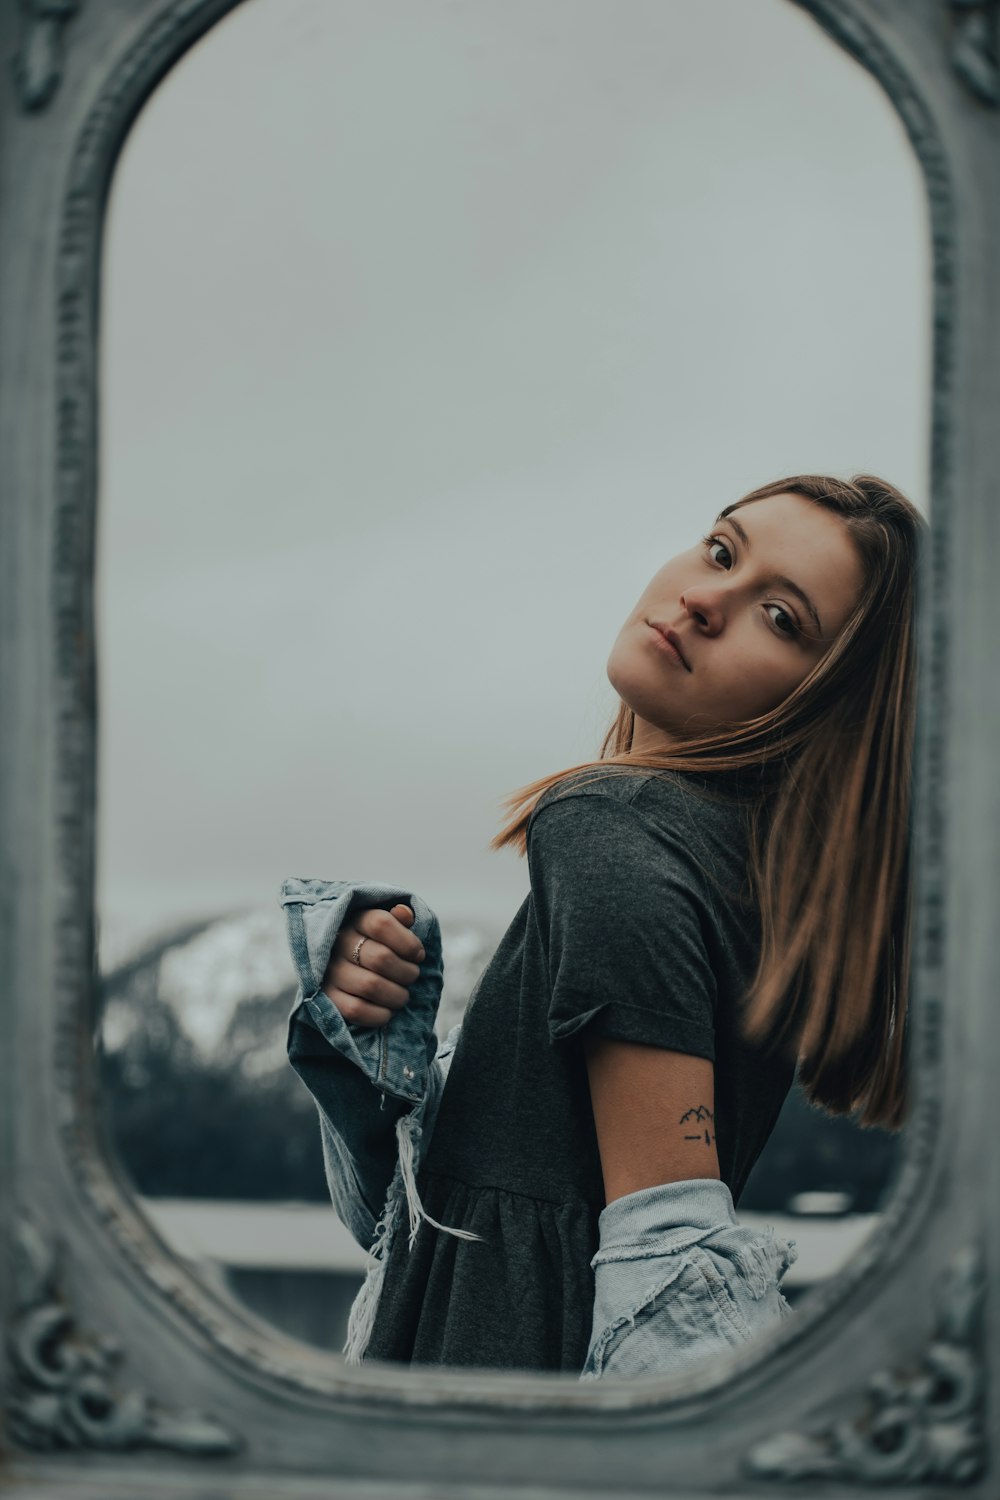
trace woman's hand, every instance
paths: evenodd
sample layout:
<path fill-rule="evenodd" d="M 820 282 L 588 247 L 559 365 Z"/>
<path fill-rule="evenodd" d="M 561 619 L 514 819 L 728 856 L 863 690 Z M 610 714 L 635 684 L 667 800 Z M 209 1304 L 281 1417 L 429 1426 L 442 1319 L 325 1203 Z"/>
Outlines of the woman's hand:
<path fill-rule="evenodd" d="M 360 1026 L 384 1026 L 409 1000 L 408 988 L 416 981 L 425 952 L 417 936 L 408 930 L 415 919 L 412 909 L 404 904 L 398 904 L 387 911 L 382 908 L 364 908 L 356 916 L 352 925 L 343 927 L 337 935 L 321 987 L 348 1023 Z M 352 957 L 362 938 L 366 939 L 359 953 L 360 965 Z"/>

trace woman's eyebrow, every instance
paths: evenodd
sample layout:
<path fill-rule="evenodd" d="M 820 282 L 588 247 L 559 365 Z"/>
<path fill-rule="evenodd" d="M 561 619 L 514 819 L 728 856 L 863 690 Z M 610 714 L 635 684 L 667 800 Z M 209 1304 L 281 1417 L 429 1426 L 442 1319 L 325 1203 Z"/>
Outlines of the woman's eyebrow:
<path fill-rule="evenodd" d="M 809 596 L 796 584 L 784 575 L 775 575 L 774 582 L 798 598 L 810 614 L 816 626 L 817 632 L 822 636 L 823 632 L 820 618 Z M 750 540 L 745 530 L 732 514 L 716 517 L 716 524 L 723 522 L 732 527 L 747 552 L 751 550 Z"/>

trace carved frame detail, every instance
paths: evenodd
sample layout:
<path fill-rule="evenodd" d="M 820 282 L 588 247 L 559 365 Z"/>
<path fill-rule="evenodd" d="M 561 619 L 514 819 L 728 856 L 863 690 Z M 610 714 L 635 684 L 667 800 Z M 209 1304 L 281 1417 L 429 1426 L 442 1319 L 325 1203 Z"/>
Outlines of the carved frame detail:
<path fill-rule="evenodd" d="M 63 56 L 63 26 L 78 12 L 80 0 L 24 0 L 23 7 L 24 16 L 21 43 L 13 61 L 21 108 L 27 112 L 43 110 L 53 98 L 62 76 Z"/>
<path fill-rule="evenodd" d="M 956 18 L 951 50 L 952 63 L 958 76 L 976 99 L 992 107 L 1000 107 L 1000 3 L 996 0 L 948 0 Z"/>
<path fill-rule="evenodd" d="M 137 1390 L 117 1391 L 113 1384 L 114 1372 L 124 1353 L 116 1340 L 105 1337 L 81 1337 L 59 1292 L 56 1248 L 25 1218 L 17 1228 L 14 1262 L 18 1312 L 9 1331 L 9 1344 L 15 1380 L 8 1398 L 9 1430 L 15 1441 L 25 1448 L 96 1448 L 118 1452 L 145 1446 L 202 1456 L 229 1455 L 239 1449 L 240 1441 L 208 1417 L 192 1413 L 176 1414 L 166 1412 Z"/>
<path fill-rule="evenodd" d="M 838 1422 L 818 1433 L 787 1432 L 756 1445 L 745 1466 L 752 1477 L 776 1481 L 831 1479 L 874 1482 L 881 1485 L 925 1483 L 966 1485 L 985 1474 L 987 1441 L 983 1420 L 984 1367 L 981 1350 L 981 1321 L 985 1291 L 985 1256 L 979 1246 L 970 1245 L 957 1252 L 939 1283 L 939 1311 L 935 1335 L 909 1368 L 881 1370 L 868 1380 L 869 1410 L 855 1422 Z"/>

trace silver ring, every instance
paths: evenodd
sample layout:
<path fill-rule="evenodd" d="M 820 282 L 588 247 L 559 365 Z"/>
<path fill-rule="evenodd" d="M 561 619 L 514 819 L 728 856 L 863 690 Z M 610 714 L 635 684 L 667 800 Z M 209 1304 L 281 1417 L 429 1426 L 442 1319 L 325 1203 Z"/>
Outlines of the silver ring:
<path fill-rule="evenodd" d="M 362 937 L 357 944 L 353 952 L 352 957 L 353 961 L 359 966 L 361 966 L 360 954 L 363 943 L 369 939 L 366 937 Z"/>

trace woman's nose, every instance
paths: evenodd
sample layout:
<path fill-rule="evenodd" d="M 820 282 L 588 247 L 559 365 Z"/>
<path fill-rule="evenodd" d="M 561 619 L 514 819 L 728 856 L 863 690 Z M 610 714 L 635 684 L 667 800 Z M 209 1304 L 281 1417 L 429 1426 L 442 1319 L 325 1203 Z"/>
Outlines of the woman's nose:
<path fill-rule="evenodd" d="M 702 632 L 709 635 L 715 635 L 722 629 L 724 622 L 724 599 L 721 591 L 717 588 L 705 585 L 699 585 L 684 591 L 680 597 L 681 606 L 691 615 Z"/>

